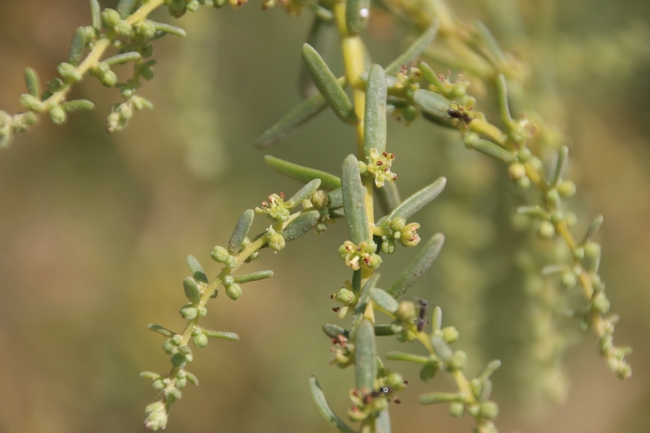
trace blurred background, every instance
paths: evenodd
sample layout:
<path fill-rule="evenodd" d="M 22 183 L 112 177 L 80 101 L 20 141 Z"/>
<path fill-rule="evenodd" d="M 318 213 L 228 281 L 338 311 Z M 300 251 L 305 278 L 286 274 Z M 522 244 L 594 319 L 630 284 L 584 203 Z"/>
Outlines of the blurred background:
<path fill-rule="evenodd" d="M 177 313 L 185 300 L 180 282 L 187 274 L 185 255 L 195 255 L 212 278 L 220 268 L 208 258 L 214 244 L 225 245 L 240 214 L 274 192 L 293 193 L 300 185 L 268 170 L 261 160 L 265 153 L 338 174 L 341 160 L 354 149 L 354 134 L 328 110 L 276 147 L 261 151 L 252 147 L 253 141 L 301 100 L 296 85 L 300 67 L 300 49 L 310 26 L 311 11 L 296 17 L 252 3 L 238 9 L 202 9 L 175 22 L 187 29 L 187 38 L 166 37 L 155 43 L 156 77 L 140 91 L 155 103 L 155 111 L 137 112 L 126 130 L 113 136 L 103 132 L 109 104 L 121 101 L 118 93 L 87 77 L 72 94 L 95 101 L 96 110 L 72 114 L 66 126 L 54 127 L 47 118 L 0 154 L 0 432 L 51 433 L 143 431 L 144 407 L 157 398 L 148 380 L 137 377 L 142 369 L 166 374 L 170 363 L 161 348 L 163 338 L 146 330 L 151 322 L 179 331 L 184 323 Z M 516 206 L 526 199 L 505 177 L 505 167 L 465 149 L 458 136 L 420 120 L 409 126 L 389 121 L 389 150 L 398 153 L 394 167 L 403 197 L 442 175 L 449 179 L 445 193 L 417 216 L 423 239 L 441 230 L 448 238 L 439 260 L 412 292 L 443 308 L 445 325 L 454 324 L 462 335 L 456 346 L 470 353 L 469 375 L 477 374 L 486 362 L 498 356 L 505 363 L 493 378 L 501 413 L 496 423 L 502 432 L 650 432 L 650 318 L 650 226 L 650 2 L 636 0 L 510 1 L 465 0 L 451 5 L 462 20 L 483 19 L 504 47 L 539 71 L 531 83 L 530 98 L 544 117 L 566 131 L 572 154 L 570 176 L 578 184 L 578 195 L 566 203 L 581 219 L 575 233 L 579 239 L 592 217 L 602 212 L 606 222 L 596 238 L 603 246 L 602 273 L 614 309 L 622 318 L 615 335 L 617 344 L 634 346 L 632 379 L 622 383 L 607 368 L 591 331 L 581 336 L 575 319 L 549 320 L 558 313 L 536 304 L 540 290 L 559 296 L 556 280 L 532 281 L 520 271 L 530 239 L 510 223 Z M 240 334 L 240 342 L 212 340 L 188 368 L 202 384 L 184 389 L 184 398 L 173 406 L 168 431 L 192 432 L 214 431 L 251 432 L 334 431 L 316 412 L 306 384 L 310 375 L 317 375 L 333 407 L 342 415 L 349 404 L 347 392 L 353 385 L 352 372 L 328 366 L 330 343 L 319 328 L 324 323 L 337 321 L 329 297 L 349 276 L 336 251 L 347 235 L 339 222 L 317 239 L 311 232 L 275 256 L 266 251 L 248 269 L 273 269 L 274 278 L 244 286 L 244 295 L 235 303 L 223 296 L 210 303 L 206 327 Z M 65 59 L 73 29 L 90 22 L 87 0 L 0 1 L 0 108 L 16 113 L 26 65 L 36 69 L 44 82 L 55 76 L 58 63 Z M 417 368 L 391 362 L 388 366 L 403 373 L 411 385 L 392 412 L 395 432 L 471 432 L 472 419 L 452 420 L 445 407 L 418 406 L 416 397 L 425 391 L 454 389 L 443 373 L 431 384 L 419 384 Z M 405 45 L 405 31 L 380 11 L 373 16 L 366 39 L 375 60 L 386 65 Z M 416 252 L 402 249 L 381 267 L 386 284 L 391 282 Z M 380 352 L 400 348 L 398 343 L 381 341 Z M 334 70 L 342 71 L 338 54 L 331 58 Z M 489 98 L 479 109 L 494 114 Z M 265 223 L 259 217 L 253 230 L 262 230 Z M 171 20 L 164 12 L 153 19 Z"/>

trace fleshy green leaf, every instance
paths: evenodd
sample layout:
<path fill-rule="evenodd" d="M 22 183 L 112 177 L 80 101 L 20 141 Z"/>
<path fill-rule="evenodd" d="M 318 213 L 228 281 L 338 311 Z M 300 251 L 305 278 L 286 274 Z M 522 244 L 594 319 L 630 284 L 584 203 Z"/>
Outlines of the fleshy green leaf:
<path fill-rule="evenodd" d="M 424 206 L 436 198 L 443 190 L 446 184 L 446 178 L 441 177 L 429 185 L 416 192 L 406 199 L 389 214 L 386 219 L 402 218 L 407 220 Z"/>
<path fill-rule="evenodd" d="M 444 403 L 457 401 L 461 399 L 461 396 L 457 393 L 453 393 L 433 392 L 420 396 L 420 403 L 424 405 L 440 403 Z"/>
<path fill-rule="evenodd" d="M 312 396 L 320 413 L 325 419 L 327 421 L 343 433 L 355 433 L 355 431 L 344 423 L 331 409 L 319 384 L 316 378 L 312 376 L 309 380 L 309 385 Z"/>
<path fill-rule="evenodd" d="M 484 43 L 487 49 L 487 52 L 492 58 L 495 62 L 503 64 L 505 61 L 505 56 L 503 52 L 499 46 L 496 40 L 487 27 L 482 21 L 476 20 L 475 24 L 480 38 Z"/>
<path fill-rule="evenodd" d="M 365 190 L 361 182 L 358 162 L 355 156 L 351 154 L 343 162 L 342 182 L 343 196 L 343 202 L 348 230 L 350 234 L 352 242 L 357 245 L 362 242 L 370 240 L 370 231 L 365 204 Z"/>
<path fill-rule="evenodd" d="M 187 256 L 186 262 L 195 280 L 205 283 L 208 283 L 208 279 L 201 266 L 196 258 L 190 255 Z"/>
<path fill-rule="evenodd" d="M 508 103 L 507 92 L 507 88 L 505 76 L 503 74 L 499 74 L 497 77 L 496 83 L 498 102 L 502 120 L 507 127 L 511 126 L 513 121 L 510 112 Z"/>
<path fill-rule="evenodd" d="M 494 143 L 490 141 L 482 139 L 474 139 L 466 142 L 466 146 L 479 152 L 508 164 L 512 163 L 517 161 L 517 156 L 513 153 Z"/>
<path fill-rule="evenodd" d="M 391 314 L 395 314 L 399 306 L 398 301 L 387 292 L 382 289 L 376 288 L 372 288 L 370 291 L 370 297 L 375 304 L 382 310 L 386 312 Z"/>
<path fill-rule="evenodd" d="M 120 15 L 121 18 L 124 19 L 128 17 L 134 11 L 135 7 L 136 4 L 138 0 L 120 0 L 117 5 L 116 9 Z"/>
<path fill-rule="evenodd" d="M 351 102 L 344 90 L 316 50 L 308 44 L 303 44 L 302 54 L 303 60 L 318 89 L 340 119 L 347 123 L 356 124 L 358 120 Z"/>
<path fill-rule="evenodd" d="M 331 20 L 325 20 L 317 13 L 315 13 L 311 28 L 306 42 L 320 53 L 322 57 L 327 58 L 333 41 L 336 35 L 336 27 L 332 24 Z M 304 99 L 320 94 L 312 79 L 304 63 L 301 66 L 299 85 L 300 92 Z"/>
<path fill-rule="evenodd" d="M 563 146 L 558 153 L 558 158 L 554 175 L 552 185 L 557 185 L 561 178 L 569 153 L 569 149 L 567 146 Z"/>
<path fill-rule="evenodd" d="M 292 163 L 284 160 L 267 155 L 264 158 L 265 163 L 274 170 L 289 177 L 305 183 L 309 182 L 315 179 L 321 179 L 321 187 L 330 190 L 334 190 L 341 187 L 341 180 L 336 176 L 326 172 Z"/>
<path fill-rule="evenodd" d="M 447 95 L 449 91 L 440 80 L 435 72 L 428 64 L 424 62 L 419 62 L 419 68 L 421 73 L 423 77 L 437 89 L 443 95 Z"/>
<path fill-rule="evenodd" d="M 237 334 L 229 332 L 220 331 L 216 331 L 204 329 L 202 327 L 201 331 L 202 333 L 211 338 L 225 339 L 228 340 L 235 341 L 239 340 L 239 336 Z"/>
<path fill-rule="evenodd" d="M 423 117 L 432 122 L 440 125 L 450 127 L 455 129 L 456 127 L 448 113 L 450 107 L 450 101 L 446 98 L 438 93 L 432 91 L 421 89 L 419 89 L 414 92 L 413 100 L 421 110 Z"/>
<path fill-rule="evenodd" d="M 160 334 L 167 337 L 172 337 L 176 334 L 174 332 L 168 329 L 156 324 L 148 324 L 148 329 L 152 331 Z"/>
<path fill-rule="evenodd" d="M 186 32 L 182 28 L 165 23 L 161 23 L 153 21 L 148 21 L 156 30 L 162 32 L 172 34 L 178 36 L 186 36 Z"/>
<path fill-rule="evenodd" d="M 394 351 L 386 354 L 386 359 L 392 360 L 412 362 L 420 364 L 427 364 L 432 360 L 428 357 L 427 357 L 406 352 Z"/>
<path fill-rule="evenodd" d="M 348 331 L 341 327 L 337 325 L 333 324 L 326 324 L 322 326 L 322 329 L 326 335 L 330 338 L 335 338 L 339 335 L 344 335 L 346 338 L 349 334 Z"/>
<path fill-rule="evenodd" d="M 27 89 L 30 95 L 31 95 L 35 98 L 40 98 L 40 84 L 38 75 L 34 69 L 30 68 L 26 68 L 24 72 L 24 77 Z"/>
<path fill-rule="evenodd" d="M 83 53 L 86 43 L 86 33 L 84 27 L 78 27 L 74 32 L 69 51 L 68 63 L 72 64 L 74 66 L 78 66 L 82 58 Z"/>
<path fill-rule="evenodd" d="M 407 65 L 418 58 L 427 47 L 431 44 L 437 33 L 439 26 L 439 20 L 435 18 L 429 28 L 423 32 L 423 33 L 419 38 L 415 40 L 413 44 L 389 65 L 385 69 L 385 73 L 388 75 L 393 75 L 400 71 L 401 65 Z"/>
<path fill-rule="evenodd" d="M 306 199 L 307 199 L 317 190 L 321 183 L 321 180 L 317 178 L 310 181 L 305 185 L 290 198 L 286 203 L 290 208 L 296 207 L 302 203 Z"/>
<path fill-rule="evenodd" d="M 444 236 L 439 233 L 434 235 L 418 253 L 414 259 L 396 281 L 390 287 L 387 292 L 396 298 L 402 296 L 431 266 L 437 257 L 444 243 Z"/>
<path fill-rule="evenodd" d="M 239 219 L 233 232 L 230 238 L 228 245 L 228 252 L 232 254 L 241 246 L 243 242 L 249 231 L 254 219 L 255 213 L 253 209 L 247 209 L 242 215 Z"/>
<path fill-rule="evenodd" d="M 338 188 L 328 193 L 328 198 L 329 202 L 328 207 L 333 208 L 339 208 L 343 206 L 343 201 L 342 188 Z"/>
<path fill-rule="evenodd" d="M 355 307 L 354 314 L 350 328 L 350 338 L 354 340 L 359 327 L 364 318 L 364 314 L 370 299 L 370 291 L 377 283 L 382 274 L 376 273 L 371 276 L 359 292 L 359 298 Z M 360 271 L 355 271 L 355 275 L 359 275 Z"/>
<path fill-rule="evenodd" d="M 375 335 L 378 336 L 391 336 L 396 334 L 397 333 L 395 329 L 392 325 L 388 324 L 385 324 L 381 325 L 375 325 L 374 329 L 375 331 Z"/>
<path fill-rule="evenodd" d="M 94 103 L 88 100 L 81 99 L 79 100 L 74 100 L 65 102 L 61 104 L 61 107 L 67 112 L 79 111 L 86 110 L 92 110 L 94 107 Z"/>
<path fill-rule="evenodd" d="M 266 279 L 271 277 L 275 274 L 270 270 L 265 270 L 234 277 L 234 282 L 241 284 Z"/>
<path fill-rule="evenodd" d="M 390 414 L 388 408 L 379 413 L 375 420 L 375 426 L 374 433 L 391 433 L 391 429 Z"/>
<path fill-rule="evenodd" d="M 197 305 L 199 304 L 201 296 L 201 290 L 196 280 L 192 277 L 188 277 L 183 280 L 183 285 L 186 297 L 192 304 Z"/>
<path fill-rule="evenodd" d="M 306 233 L 314 227 L 320 218 L 320 212 L 313 210 L 301 214 L 289 223 L 285 229 L 281 233 L 284 238 L 287 242 L 298 238 Z"/>
<path fill-rule="evenodd" d="M 347 0 L 345 13 L 347 32 L 353 35 L 360 33 L 364 29 L 368 19 L 370 10 L 370 0 Z"/>
<path fill-rule="evenodd" d="M 136 51 L 132 51 L 113 56 L 102 61 L 108 65 L 121 64 L 131 61 L 137 60 L 141 58 L 141 54 Z"/>
<path fill-rule="evenodd" d="M 585 244 L 592 239 L 592 238 L 596 233 L 603 223 L 604 222 L 604 218 L 602 215 L 598 215 L 592 222 L 589 227 L 581 244 Z"/>
<path fill-rule="evenodd" d="M 374 332 L 374 327 L 369 320 L 364 319 L 361 322 L 356 333 L 354 342 L 355 344 L 355 368 L 356 388 L 371 390 L 374 388 L 374 382 L 377 375 L 376 352 L 376 344 Z"/>
<path fill-rule="evenodd" d="M 371 67 L 366 88 L 365 115 L 364 126 L 364 136 L 365 154 L 369 155 L 371 147 L 375 149 L 380 153 L 385 152 L 386 140 L 386 103 L 387 97 L 386 76 L 381 66 L 375 64 Z"/>
<path fill-rule="evenodd" d="M 98 32 L 101 31 L 101 22 L 102 24 L 101 15 L 101 7 L 98 0 L 90 0 L 90 7 L 91 11 L 92 25 Z"/>

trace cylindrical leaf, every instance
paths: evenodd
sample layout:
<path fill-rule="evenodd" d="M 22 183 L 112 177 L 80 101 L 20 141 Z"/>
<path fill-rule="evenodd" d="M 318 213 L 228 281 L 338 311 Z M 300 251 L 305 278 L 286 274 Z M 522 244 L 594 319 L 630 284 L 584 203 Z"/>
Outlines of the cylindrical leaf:
<path fill-rule="evenodd" d="M 61 104 L 61 107 L 67 112 L 79 111 L 84 110 L 92 110 L 94 107 L 94 103 L 88 100 L 81 99 L 79 100 L 68 101 Z"/>
<path fill-rule="evenodd" d="M 192 304 L 197 305 L 199 304 L 201 296 L 201 290 L 196 280 L 192 277 L 188 277 L 183 280 L 183 285 L 186 297 Z"/>
<path fill-rule="evenodd" d="M 307 199 L 317 190 L 321 183 L 321 179 L 313 179 L 305 185 L 290 198 L 286 203 L 291 208 L 295 207 L 299 205 L 306 199 Z"/>
<path fill-rule="evenodd" d="M 395 314 L 399 306 L 399 304 L 396 299 L 392 297 L 389 293 L 381 289 L 377 288 L 372 288 L 370 291 L 370 297 L 375 304 L 381 309 L 386 312 L 391 314 Z"/>
<path fill-rule="evenodd" d="M 186 36 L 186 32 L 182 28 L 168 24 L 151 21 L 148 21 L 156 30 L 178 36 Z"/>
<path fill-rule="evenodd" d="M 138 0 L 120 0 L 117 5 L 116 9 L 120 15 L 121 18 L 124 19 L 128 17 L 134 11 L 134 7 L 136 4 Z"/>
<path fill-rule="evenodd" d="M 271 277 L 275 274 L 270 270 L 265 270 L 239 276 L 234 277 L 234 281 L 241 284 L 266 279 Z"/>
<path fill-rule="evenodd" d="M 311 393 L 318 410 L 325 419 L 327 421 L 343 433 L 356 433 L 353 429 L 348 426 L 332 411 L 316 378 L 312 376 L 309 380 L 309 385 Z"/>
<path fill-rule="evenodd" d="M 374 433 L 391 433 L 391 429 L 390 416 L 388 409 L 386 409 L 381 411 L 375 420 L 375 426 Z"/>
<path fill-rule="evenodd" d="M 364 315 L 370 298 L 370 291 L 377 283 L 382 274 L 374 273 L 366 282 L 361 290 L 358 291 L 359 295 L 350 327 L 350 337 L 353 341 L 356 337 L 356 334 L 361 323 L 364 319 Z M 353 288 L 355 281 L 355 276 L 360 275 L 360 271 L 356 271 L 353 275 Z"/>
<path fill-rule="evenodd" d="M 274 125 L 266 131 L 258 138 L 254 142 L 255 146 L 260 147 L 264 147 L 269 146 L 285 138 L 298 127 L 322 111 L 328 106 L 324 96 L 319 93 L 310 97 L 301 103 Z M 340 79 L 339 84 L 344 85 L 346 79 Z"/>
<path fill-rule="evenodd" d="M 494 143 L 490 141 L 482 139 L 476 139 L 466 143 L 468 148 L 473 149 L 477 151 L 493 158 L 509 164 L 517 161 L 517 156 L 513 153 Z"/>
<path fill-rule="evenodd" d="M 374 329 L 376 337 L 377 336 L 391 336 L 396 334 L 396 332 L 393 326 L 389 324 L 385 325 L 375 325 Z"/>
<path fill-rule="evenodd" d="M 432 393 L 426 394 L 420 396 L 420 403 L 424 405 L 431 404 L 457 401 L 460 397 L 458 393 L 449 393 L 436 392 Z"/>
<path fill-rule="evenodd" d="M 269 155 L 264 157 L 265 163 L 270 167 L 280 173 L 297 180 L 306 183 L 319 178 L 321 181 L 321 187 L 330 190 L 334 190 L 341 187 L 341 180 L 336 176 L 326 172 L 292 163 Z"/>
<path fill-rule="evenodd" d="M 91 11 L 92 25 L 98 32 L 101 31 L 101 22 L 102 24 L 101 15 L 101 7 L 98 0 L 90 0 L 90 7 Z"/>
<path fill-rule="evenodd" d="M 592 239 L 592 238 L 596 233 L 604 221 L 604 217 L 602 215 L 598 215 L 592 222 L 589 227 L 581 244 L 585 244 Z"/>
<path fill-rule="evenodd" d="M 322 57 L 327 58 L 333 41 L 336 34 L 336 27 L 332 24 L 331 20 L 327 21 L 322 18 L 317 12 L 314 17 L 310 31 L 307 39 L 307 43 L 320 53 Z M 299 81 L 299 90 L 304 99 L 320 94 L 312 79 L 305 65 L 302 63 Z"/>
<path fill-rule="evenodd" d="M 168 329 L 156 324 L 148 324 L 148 329 L 152 331 L 160 334 L 167 337 L 172 337 L 176 334 L 174 332 Z"/>
<path fill-rule="evenodd" d="M 431 342 L 434 350 L 437 356 L 445 362 L 448 362 L 453 356 L 453 351 L 449 345 L 438 335 L 431 336 Z"/>
<path fill-rule="evenodd" d="M 369 155 L 371 147 L 375 149 L 380 153 L 385 152 L 386 140 L 386 105 L 387 95 L 386 76 L 381 66 L 374 64 L 370 70 L 366 90 L 365 116 L 364 125 L 364 136 L 365 154 Z"/>
<path fill-rule="evenodd" d="M 448 90 L 440 80 L 435 72 L 428 64 L 424 62 L 419 62 L 419 69 L 423 77 L 437 89 L 443 94 L 447 94 Z"/>
<path fill-rule="evenodd" d="M 239 336 L 237 334 L 228 332 L 220 331 L 215 331 L 204 329 L 202 329 L 203 334 L 204 334 L 209 337 L 214 338 L 224 339 L 228 340 L 235 341 L 239 340 Z"/>
<path fill-rule="evenodd" d="M 40 86 L 38 74 L 37 75 L 36 71 L 30 68 L 26 68 L 24 72 L 24 77 L 27 89 L 30 95 L 31 95 L 35 98 L 40 98 Z"/>
<path fill-rule="evenodd" d="M 443 190 L 446 184 L 446 178 L 441 177 L 429 185 L 416 192 L 406 199 L 390 213 L 386 219 L 389 220 L 396 218 L 401 218 L 407 220 L 424 206 L 436 198 Z"/>
<path fill-rule="evenodd" d="M 362 320 L 356 333 L 355 342 L 355 368 L 356 388 L 370 390 L 374 389 L 374 382 L 377 375 L 376 350 L 376 344 L 373 324 L 368 320 Z"/>
<path fill-rule="evenodd" d="M 502 74 L 498 74 L 496 82 L 498 103 L 501 115 L 502 120 L 507 127 L 510 127 L 512 124 L 512 120 L 509 108 L 507 94 L 507 88 L 505 76 Z"/>
<path fill-rule="evenodd" d="M 86 43 L 86 33 L 84 27 L 78 27 L 74 32 L 69 51 L 68 63 L 72 64 L 74 66 L 78 66 L 82 58 L 83 53 Z"/>
<path fill-rule="evenodd" d="M 390 64 L 385 69 L 385 73 L 388 75 L 392 75 L 397 73 L 403 65 L 408 65 L 419 57 L 422 52 L 431 44 L 437 33 L 439 26 L 439 19 L 434 19 L 428 29 L 424 31 L 420 37 L 414 41 L 412 45 Z"/>
<path fill-rule="evenodd" d="M 320 217 L 320 213 L 315 210 L 303 213 L 290 222 L 285 229 L 281 233 L 285 241 L 290 241 L 298 238 L 308 232 L 311 228 L 315 226 Z"/>
<path fill-rule="evenodd" d="M 323 332 L 330 338 L 337 338 L 338 335 L 343 335 L 346 337 L 349 335 L 347 330 L 337 325 L 333 324 L 326 324 L 322 326 L 322 328 Z"/>
<path fill-rule="evenodd" d="M 309 44 L 303 44 L 302 54 L 303 60 L 318 89 L 340 119 L 347 123 L 356 124 L 358 119 L 351 102 L 344 90 L 321 57 Z"/>
<path fill-rule="evenodd" d="M 422 111 L 422 115 L 428 120 L 440 125 L 455 128 L 456 127 L 448 113 L 451 101 L 438 93 L 423 89 L 419 89 L 414 92 L 413 100 Z"/>
<path fill-rule="evenodd" d="M 346 218 L 347 227 L 353 243 L 358 245 L 361 242 L 370 240 L 370 231 L 365 204 L 365 190 L 361 181 L 358 162 L 355 156 L 351 154 L 344 159 L 342 175 L 343 202 Z"/>
<path fill-rule="evenodd" d="M 232 254 L 236 252 L 239 249 L 248 233 L 253 222 L 254 217 L 255 213 L 253 209 L 247 209 L 242 215 L 239 219 L 233 232 L 230 238 L 228 245 L 228 252 Z"/>
<path fill-rule="evenodd" d="M 125 53 L 119 54 L 106 59 L 106 60 L 102 61 L 108 65 L 121 64 L 131 61 L 137 60 L 141 58 L 141 54 L 136 51 L 131 51 Z"/>
<path fill-rule="evenodd" d="M 386 358 L 390 360 L 406 361 L 421 364 L 428 364 L 431 360 L 427 357 L 406 352 L 393 351 L 395 352 L 390 352 L 386 354 Z"/>
<path fill-rule="evenodd" d="M 333 208 L 339 208 L 343 206 L 343 199 L 342 188 L 338 188 L 328 193 L 328 198 L 329 202 L 328 207 Z"/>
<path fill-rule="evenodd" d="M 552 185 L 557 185 L 561 178 L 569 153 L 569 149 L 567 146 L 563 146 L 558 153 L 558 158 L 554 175 Z"/>
<path fill-rule="evenodd" d="M 359 33 L 365 28 L 369 15 L 370 0 L 347 0 L 345 4 L 346 10 L 345 9 L 346 26 L 349 34 L 354 35 Z"/>
<path fill-rule="evenodd" d="M 487 27 L 482 21 L 476 20 L 475 25 L 476 23 L 477 33 L 480 38 L 484 43 L 488 53 L 492 58 L 492 59 L 498 63 L 505 63 L 505 56 L 503 52 L 499 46 L 496 40 Z"/>
<path fill-rule="evenodd" d="M 186 257 L 186 262 L 189 268 L 192 273 L 193 277 L 196 281 L 202 282 L 208 284 L 208 279 L 197 259 L 190 255 Z"/>
<path fill-rule="evenodd" d="M 414 259 L 396 281 L 390 287 L 387 292 L 396 298 L 402 296 L 431 266 L 437 257 L 444 243 L 444 236 L 439 233 L 432 237 L 422 249 L 418 253 Z"/>

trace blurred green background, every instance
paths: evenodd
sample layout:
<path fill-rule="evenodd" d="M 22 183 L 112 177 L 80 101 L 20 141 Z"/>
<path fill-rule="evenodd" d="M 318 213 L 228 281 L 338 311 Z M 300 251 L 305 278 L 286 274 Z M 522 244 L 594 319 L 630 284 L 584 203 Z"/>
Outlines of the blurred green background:
<path fill-rule="evenodd" d="M 142 87 L 142 94 L 155 102 L 155 111 L 137 113 L 126 131 L 110 136 L 103 132 L 109 104 L 120 101 L 118 93 L 87 77 L 73 93 L 96 102 L 94 112 L 75 113 L 64 127 L 53 127 L 48 119 L 0 152 L 0 432 L 53 433 L 141 431 L 145 406 L 156 398 L 148 380 L 137 378 L 141 370 L 168 371 L 168 358 L 161 349 L 162 338 L 145 328 L 152 322 L 177 330 L 184 324 L 177 312 L 184 302 L 181 281 L 187 274 L 185 255 L 194 254 L 213 277 L 218 269 L 207 254 L 215 244 L 225 244 L 241 211 L 258 205 L 271 192 L 293 193 L 300 185 L 271 172 L 261 161 L 264 153 L 251 147 L 254 139 L 300 101 L 296 84 L 300 63 L 300 48 L 309 28 L 311 12 L 293 18 L 277 10 L 262 11 L 255 1 L 240 9 L 202 10 L 177 21 L 189 34 L 184 40 L 167 36 L 156 44 L 156 78 Z M 578 185 L 578 196 L 567 203 L 581 218 L 580 231 L 597 212 L 607 221 L 596 239 L 604 245 L 602 271 L 615 312 L 623 316 L 615 336 L 618 344 L 634 346 L 632 379 L 621 383 L 606 367 L 591 332 L 573 342 L 566 355 L 570 386 L 564 404 L 545 405 L 539 397 L 547 376 L 536 375 L 535 352 L 526 346 L 530 304 L 513 264 L 524 238 L 511 228 L 510 218 L 522 195 L 504 178 L 505 167 L 464 149 L 457 134 L 443 132 L 421 120 L 406 129 L 403 123 L 389 122 L 389 149 L 397 153 L 395 168 L 404 197 L 443 174 L 449 178 L 447 191 L 418 217 L 423 239 L 440 230 L 448 237 L 440 259 L 412 293 L 443 307 L 445 324 L 456 324 L 462 335 L 456 346 L 470 352 L 470 374 L 476 374 L 488 359 L 499 356 L 505 364 L 494 376 L 495 398 L 502 408 L 497 424 L 502 432 L 650 432 L 650 323 L 647 312 L 650 308 L 650 139 L 650 2 L 637 0 L 505 1 L 468 0 L 451 5 L 460 18 L 484 20 L 503 44 L 539 71 L 532 92 L 542 114 L 567 131 L 573 157 L 570 172 Z M 329 297 L 349 276 L 336 251 L 346 236 L 343 224 L 337 224 L 317 240 L 313 234 L 292 243 L 278 256 L 266 252 L 250 268 L 275 270 L 275 278 L 246 286 L 237 303 L 221 296 L 210 304 L 206 327 L 239 333 L 241 342 L 214 341 L 197 354 L 190 369 L 202 382 L 198 388 L 188 387 L 172 410 L 169 432 L 231 431 L 236 432 L 334 431 L 315 410 L 308 392 L 307 378 L 316 374 L 335 409 L 343 415 L 353 374 L 328 366 L 330 344 L 319 325 L 336 320 Z M 86 0 L 0 1 L 0 108 L 15 113 L 23 88 L 23 68 L 33 66 L 45 81 L 54 76 L 75 28 L 90 23 Z M 268 154 L 337 173 L 341 160 L 354 149 L 354 134 L 328 110 Z M 395 432 L 471 432 L 471 419 L 453 420 L 443 408 L 416 405 L 418 393 L 454 387 L 442 373 L 433 384 L 420 384 L 414 367 L 392 363 L 412 384 L 392 411 Z M 384 14 L 376 13 L 368 33 L 369 48 L 376 61 L 387 62 L 404 46 L 403 31 Z M 391 281 L 415 253 L 404 249 L 381 267 L 385 280 Z M 564 320 L 562 327 L 577 329 L 576 321 Z M 341 70 L 339 57 L 333 58 L 334 69 Z M 384 343 L 382 351 L 397 347 L 395 343 Z"/>

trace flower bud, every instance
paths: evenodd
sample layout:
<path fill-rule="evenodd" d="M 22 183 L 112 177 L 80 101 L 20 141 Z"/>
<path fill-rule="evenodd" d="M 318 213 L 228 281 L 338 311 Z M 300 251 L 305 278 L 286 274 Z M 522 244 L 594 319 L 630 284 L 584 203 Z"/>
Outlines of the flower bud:
<path fill-rule="evenodd" d="M 396 317 L 403 322 L 409 322 L 416 317 L 416 312 L 415 305 L 410 301 L 402 301 L 399 305 L 398 309 L 396 313 Z"/>
<path fill-rule="evenodd" d="M 553 224 L 549 221 L 543 221 L 540 225 L 539 231 L 539 235 L 543 238 L 549 239 L 553 237 L 555 234 L 555 228 Z"/>
<path fill-rule="evenodd" d="M 523 178 L 526 177 L 526 170 L 525 165 L 519 162 L 515 162 L 510 165 L 508 169 L 508 173 L 511 179 L 515 181 L 518 181 Z"/>
<path fill-rule="evenodd" d="M 211 251 L 210 256 L 211 254 L 211 258 L 217 262 L 222 263 L 226 262 L 230 256 L 230 255 L 227 250 L 223 247 L 219 246 L 215 246 Z"/>
<path fill-rule="evenodd" d="M 199 333 L 193 337 L 193 343 L 199 348 L 203 348 L 207 346 L 208 342 L 208 338 L 205 334 L 201 333 Z"/>
<path fill-rule="evenodd" d="M 401 231 L 405 226 L 405 219 L 400 217 L 398 217 L 390 220 L 388 224 L 389 228 L 393 231 Z"/>
<path fill-rule="evenodd" d="M 281 251 L 285 246 L 285 240 L 281 233 L 274 232 L 269 235 L 268 240 L 268 244 L 270 248 L 277 252 Z"/>
<path fill-rule="evenodd" d="M 226 288 L 226 293 L 229 298 L 233 300 L 237 300 L 242 294 L 243 292 L 240 285 L 236 283 L 233 283 L 233 284 Z"/>
<path fill-rule="evenodd" d="M 457 418 L 461 418 L 463 415 L 465 410 L 465 406 L 463 403 L 459 402 L 452 402 L 449 407 L 449 413 L 452 417 Z"/>
<path fill-rule="evenodd" d="M 459 332 L 456 328 L 452 326 L 449 326 L 442 329 L 442 337 L 445 342 L 449 344 L 453 343 L 457 341 L 459 337 Z"/>
<path fill-rule="evenodd" d="M 345 288 L 340 288 L 339 291 L 334 294 L 334 298 L 338 301 L 344 304 L 352 304 L 355 302 L 356 298 L 355 294 L 351 291 Z"/>
<path fill-rule="evenodd" d="M 566 181 L 561 182 L 557 187 L 557 191 L 561 197 L 570 197 L 574 195 L 576 191 L 576 186 L 574 182 L 566 180 Z"/>
<path fill-rule="evenodd" d="M 499 413 L 499 409 L 497 404 L 493 401 L 488 401 L 480 404 L 480 413 L 481 417 L 489 420 L 493 420 L 497 417 Z"/>
<path fill-rule="evenodd" d="M 56 105 L 49 110 L 49 114 L 51 119 L 53 123 L 59 125 L 63 123 L 67 120 L 67 115 L 65 111 L 61 106 L 57 105 Z"/>

